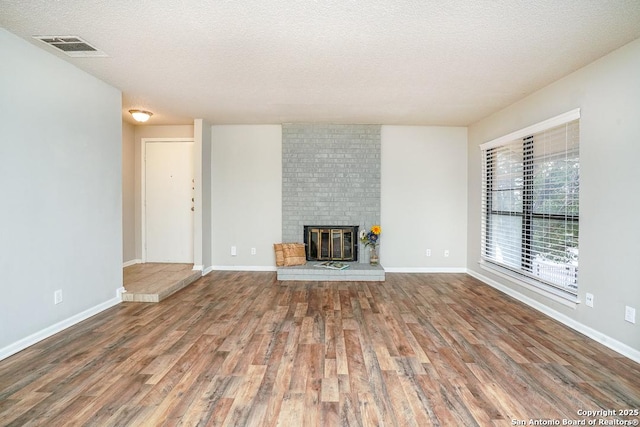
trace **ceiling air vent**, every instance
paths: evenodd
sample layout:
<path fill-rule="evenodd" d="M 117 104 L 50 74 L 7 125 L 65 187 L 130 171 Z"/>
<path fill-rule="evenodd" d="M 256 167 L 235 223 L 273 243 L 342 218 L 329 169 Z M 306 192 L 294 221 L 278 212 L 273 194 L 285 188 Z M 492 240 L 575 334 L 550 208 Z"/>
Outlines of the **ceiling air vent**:
<path fill-rule="evenodd" d="M 63 52 L 71 57 L 106 57 L 107 55 L 103 52 L 92 46 L 80 37 L 74 36 L 33 36 L 33 38 L 41 41 Z"/>

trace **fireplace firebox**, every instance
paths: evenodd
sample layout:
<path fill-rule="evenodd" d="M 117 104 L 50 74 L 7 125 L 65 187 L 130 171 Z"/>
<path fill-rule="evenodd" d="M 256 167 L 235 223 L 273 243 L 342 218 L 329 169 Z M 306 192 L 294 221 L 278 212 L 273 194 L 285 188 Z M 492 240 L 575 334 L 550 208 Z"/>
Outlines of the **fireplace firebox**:
<path fill-rule="evenodd" d="M 358 230 L 359 226 L 304 226 L 304 242 L 306 246 L 306 259 L 309 261 L 358 261 Z"/>

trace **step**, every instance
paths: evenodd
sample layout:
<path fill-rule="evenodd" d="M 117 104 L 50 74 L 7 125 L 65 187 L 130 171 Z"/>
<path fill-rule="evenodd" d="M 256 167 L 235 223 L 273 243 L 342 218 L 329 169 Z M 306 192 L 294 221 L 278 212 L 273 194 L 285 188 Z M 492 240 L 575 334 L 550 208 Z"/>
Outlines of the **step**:
<path fill-rule="evenodd" d="M 140 289 L 136 289 L 136 286 L 130 286 L 131 290 L 127 289 L 122 295 L 123 302 L 159 302 L 189 285 L 202 277 L 201 271 L 196 271 L 186 273 L 184 272 L 162 272 L 156 273 L 153 281 Z"/>
<path fill-rule="evenodd" d="M 277 280 L 288 281 L 294 280 L 297 281 L 385 281 L 385 269 L 380 265 L 373 266 L 367 263 L 349 262 L 345 262 L 350 266 L 346 269 L 342 270 L 335 270 L 316 266 L 319 262 L 308 262 L 307 264 L 299 266 L 281 267 L 277 267 Z"/>

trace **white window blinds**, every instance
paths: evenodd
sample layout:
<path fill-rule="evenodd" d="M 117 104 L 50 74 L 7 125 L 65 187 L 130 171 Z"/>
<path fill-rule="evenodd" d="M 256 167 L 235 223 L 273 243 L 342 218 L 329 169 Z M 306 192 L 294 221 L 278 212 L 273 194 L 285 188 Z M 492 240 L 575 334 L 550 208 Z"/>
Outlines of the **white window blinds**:
<path fill-rule="evenodd" d="M 551 287 L 571 295 L 577 295 L 578 283 L 579 193 L 579 109 L 570 112 L 482 145 L 483 160 L 482 193 L 482 225 L 481 248 L 483 261 L 519 278 L 526 277 L 529 283 L 539 284 L 543 287 Z"/>

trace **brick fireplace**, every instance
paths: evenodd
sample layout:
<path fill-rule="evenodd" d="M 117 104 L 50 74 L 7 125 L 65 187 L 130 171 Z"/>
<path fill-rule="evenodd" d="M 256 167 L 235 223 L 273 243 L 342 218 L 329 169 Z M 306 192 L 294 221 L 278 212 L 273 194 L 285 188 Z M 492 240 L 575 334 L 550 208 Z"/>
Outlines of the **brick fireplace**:
<path fill-rule="evenodd" d="M 283 124 L 282 133 L 282 242 L 303 242 L 305 238 L 304 226 L 312 224 L 328 224 L 332 227 L 357 226 L 361 229 L 368 229 L 371 225 L 380 223 L 380 177 L 381 125 L 296 124 Z M 368 262 L 364 257 L 360 257 L 359 262 Z M 358 241 L 356 232 L 354 241 Z"/>

